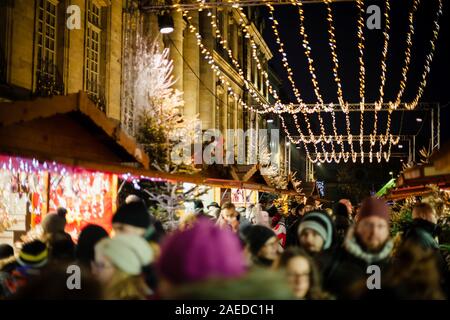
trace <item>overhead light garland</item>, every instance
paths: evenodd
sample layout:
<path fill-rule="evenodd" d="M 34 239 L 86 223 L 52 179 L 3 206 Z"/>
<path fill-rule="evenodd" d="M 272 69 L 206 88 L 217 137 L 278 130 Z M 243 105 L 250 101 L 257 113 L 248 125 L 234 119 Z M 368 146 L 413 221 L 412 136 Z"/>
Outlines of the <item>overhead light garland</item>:
<path fill-rule="evenodd" d="M 349 111 L 348 106 L 344 99 L 343 94 L 341 82 L 339 75 L 339 61 L 337 55 L 336 42 L 335 31 L 331 6 L 331 0 L 324 0 L 327 10 L 327 20 L 329 24 L 328 32 L 329 36 L 329 44 L 331 51 L 333 66 L 333 73 L 335 82 L 337 86 L 337 90 L 338 100 L 342 110 L 344 112 L 345 116 L 347 135 L 349 139 L 350 149 L 351 149 L 352 161 L 356 163 L 357 156 L 354 150 L 352 140 L 353 142 L 353 136 L 351 133 L 350 126 Z"/>
<path fill-rule="evenodd" d="M 406 108 L 410 110 L 415 109 L 419 101 L 423 94 L 423 92 L 427 82 L 427 77 L 430 71 L 430 67 L 432 62 L 436 46 L 435 44 L 439 34 L 440 29 L 439 20 L 442 15 L 443 11 L 443 0 L 438 0 L 438 8 L 435 19 L 432 26 L 434 26 L 432 39 L 430 41 L 431 48 L 429 53 L 426 57 L 425 65 L 422 74 L 420 83 L 415 98 L 409 103 L 405 104 Z"/>
<path fill-rule="evenodd" d="M 288 78 L 290 82 L 292 90 L 297 101 L 300 105 L 304 105 L 302 98 L 293 78 L 293 74 L 287 58 L 287 55 L 284 49 L 284 45 L 280 38 L 278 28 L 278 22 L 274 16 L 274 7 L 268 3 L 267 6 L 269 9 L 270 16 L 269 18 L 272 22 L 272 27 L 279 50 L 278 50 L 282 57 L 283 66 L 288 74 Z M 314 143 L 314 148 L 317 149 L 316 145 L 316 140 L 312 131 L 308 115 L 305 111 L 301 111 L 304 117 L 308 132 L 310 137 L 309 140 Z M 323 124 L 320 118 L 321 129 L 321 133 L 320 142 L 323 153 L 327 154 L 324 146 L 324 142 L 332 144 L 333 152 L 334 154 L 334 148 L 332 139 L 327 139 L 324 135 Z M 300 134 L 301 137 L 305 137 L 301 131 L 301 128 L 298 123 L 297 115 L 293 113 L 293 116 L 297 130 Z M 328 161 L 329 157 L 324 159 L 319 159 L 319 161 Z M 320 111 L 318 116 L 320 117 Z"/>
<path fill-rule="evenodd" d="M 273 110 L 269 110 L 269 106 L 261 103 L 261 101 L 257 99 L 258 97 L 253 89 L 249 88 L 249 90 L 252 94 L 252 97 L 260 103 L 265 110 L 257 110 L 246 104 L 233 90 L 230 85 L 229 81 L 226 80 L 222 72 L 217 65 L 214 60 L 213 56 L 210 51 L 206 48 L 202 42 L 202 38 L 195 27 L 190 23 L 189 23 L 188 28 L 190 32 L 194 33 L 197 39 L 197 44 L 200 48 L 200 51 L 212 69 L 218 77 L 221 83 L 228 86 L 228 93 L 236 98 L 239 104 L 240 104 L 245 108 L 258 113 L 262 113 L 273 112 Z M 183 16 L 190 22 L 192 18 L 187 11 L 183 11 Z M 315 140 L 314 135 L 310 129 L 311 141 L 314 141 L 314 144 L 319 142 L 321 139 Z M 303 103 L 300 111 L 302 110 L 307 113 L 306 107 Z M 293 115 L 299 112 L 299 110 L 294 110 Z M 328 162 L 331 162 L 332 157 L 327 158 Z M 286 127 L 284 131 L 287 131 L 288 136 L 290 136 Z M 331 110 L 333 106 L 331 104 L 330 108 Z M 282 112 L 276 112 L 279 114 Z M 322 160 L 323 163 L 326 160 Z"/>
<path fill-rule="evenodd" d="M 196 42 L 200 49 L 200 51 L 204 58 L 210 66 L 215 73 L 219 80 L 222 85 L 226 86 L 227 91 L 229 95 L 233 96 L 240 105 L 245 109 L 250 108 L 234 90 L 231 86 L 232 85 L 225 77 L 217 64 L 215 63 L 213 55 L 204 45 L 202 41 L 202 37 L 198 31 L 196 27 L 189 23 L 188 27 L 189 31 L 195 35 L 197 42 Z M 258 103 L 262 105 L 266 108 L 270 107 L 266 104 L 262 103 L 259 97 L 259 93 L 249 87 L 249 91 L 251 95 Z M 188 11 L 184 11 L 183 16 L 189 21 L 193 18 L 188 15 Z"/>
<path fill-rule="evenodd" d="M 400 88 L 394 103 L 389 105 L 391 109 L 396 109 L 401 102 L 402 97 L 406 86 L 407 79 L 409 67 L 411 59 L 411 49 L 413 44 L 412 37 L 414 33 L 414 18 L 421 0 L 413 0 L 413 4 L 412 9 L 409 13 L 408 17 L 409 23 L 409 29 L 407 33 L 406 44 L 405 57 L 405 61 L 404 65 L 402 69 L 402 75 L 400 83 Z"/>
<path fill-rule="evenodd" d="M 364 23 L 364 16 L 365 12 L 364 7 L 364 0 L 357 0 L 357 6 L 359 10 L 358 27 L 358 32 L 357 32 L 359 40 L 358 46 L 359 54 L 359 60 L 360 68 L 359 72 L 360 96 L 360 141 L 361 163 L 365 162 L 364 161 L 364 150 L 363 146 L 364 124 L 364 116 L 365 94 L 365 76 L 364 53 L 364 35 L 363 31 Z"/>
<path fill-rule="evenodd" d="M 385 27 L 383 32 L 384 40 L 381 63 L 380 88 L 379 90 L 380 96 L 378 103 L 375 103 L 374 118 L 374 126 L 373 133 L 370 135 L 369 160 L 372 164 L 372 151 L 376 141 L 377 129 L 378 121 L 377 112 L 382 108 L 384 96 L 384 88 L 386 80 L 386 76 L 387 62 L 386 64 L 389 42 L 390 18 L 390 0 L 386 0 L 385 5 L 385 14 L 384 12 L 385 20 Z M 377 157 L 378 163 L 382 159 Z M 390 120 L 390 110 L 388 116 Z"/>
<path fill-rule="evenodd" d="M 316 74 L 315 73 L 314 61 L 311 55 L 311 48 L 305 28 L 303 6 L 302 2 L 292 0 L 292 4 L 298 8 L 299 17 L 300 23 L 300 34 L 302 39 L 302 43 L 305 50 L 305 54 L 308 61 L 308 67 L 315 94 L 318 102 L 322 107 L 324 104 L 323 99 L 320 93 L 320 90 Z M 334 136 L 334 141 L 339 145 L 341 145 L 341 149 L 343 152 L 342 140 L 342 136 L 338 138 L 335 117 L 335 113 L 332 109 L 331 113 Z M 334 144 L 331 136 L 324 142 L 331 143 L 333 157 L 337 163 L 340 161 L 341 154 L 339 154 L 339 158 L 337 158 L 334 148 Z M 322 118 L 320 113 L 318 113 L 322 137 L 325 137 L 325 132 Z"/>
<path fill-rule="evenodd" d="M 224 50 L 229 56 L 250 94 L 264 110 L 254 108 L 246 104 L 232 88 L 230 83 L 223 75 L 219 67 L 215 64 L 213 56 L 204 46 L 201 41 L 201 37 L 196 28 L 189 24 L 189 31 L 195 33 L 202 54 L 218 77 L 220 82 L 228 87 L 228 93 L 236 98 L 243 107 L 259 114 L 274 113 L 280 117 L 283 127 L 291 142 L 297 144 L 301 142 L 305 144 L 305 150 L 310 161 L 315 162 L 338 162 L 342 159 L 346 163 L 349 158 L 349 153 L 344 151 L 342 135 L 338 137 L 333 103 L 326 105 L 321 97 L 308 39 L 304 26 L 302 3 L 291 0 L 291 3 L 297 6 L 300 14 L 300 33 L 303 37 L 302 42 L 308 62 L 311 79 L 318 102 L 312 107 L 307 106 L 302 99 L 299 91 L 294 82 L 292 70 L 288 62 L 286 53 L 278 31 L 278 22 L 274 17 L 274 7 L 269 3 L 267 4 L 273 24 L 273 29 L 282 59 L 282 63 L 287 72 L 298 105 L 281 103 L 277 93 L 271 86 L 267 72 L 263 68 L 258 56 L 256 44 L 249 30 L 249 26 L 242 7 L 235 6 L 240 17 L 240 25 L 246 37 L 250 41 L 253 59 L 256 63 L 258 75 L 262 74 L 269 92 L 276 101 L 274 106 L 263 103 L 259 97 L 259 93 L 249 86 L 242 69 L 228 46 L 226 40 L 217 32 L 218 28 L 213 21 L 214 16 L 209 12 L 213 26 Z M 370 135 L 370 147 L 369 158 L 372 163 L 372 149 L 378 140 L 380 149 L 376 154 L 379 163 L 383 155 L 387 162 L 390 157 L 391 145 L 399 143 L 399 137 L 395 137 L 390 134 L 391 118 L 391 112 L 397 108 L 406 86 L 407 77 L 411 56 L 412 36 L 414 32 L 413 19 L 421 0 L 414 0 L 413 6 L 409 16 L 410 25 L 407 37 L 407 46 L 405 64 L 402 70 L 402 79 L 399 92 L 395 101 L 388 103 L 389 110 L 386 134 L 377 136 L 377 111 L 382 110 L 386 75 L 386 62 L 387 56 L 390 24 L 389 19 L 390 4 L 387 0 L 385 13 L 386 23 L 384 34 L 384 44 L 382 53 L 381 70 L 380 99 L 375 104 L 375 121 L 373 134 Z M 329 42 L 334 66 L 333 71 L 340 106 L 346 117 L 347 141 L 351 148 L 352 161 L 356 162 L 358 156 L 353 147 L 353 136 L 350 129 L 349 108 L 348 103 L 344 100 L 341 82 L 339 75 L 339 62 L 337 56 L 335 32 L 331 7 L 331 0 L 323 0 L 327 7 L 327 19 L 329 23 Z M 365 154 L 363 149 L 365 90 L 364 41 L 363 29 L 364 23 L 363 15 L 364 11 L 364 0 L 356 0 L 360 12 L 358 22 L 359 53 L 360 103 L 361 118 L 360 125 L 360 150 L 362 162 Z M 435 49 L 435 44 L 439 31 L 439 19 L 442 14 L 442 0 L 438 0 L 439 6 L 434 23 L 433 36 L 430 41 L 431 47 L 431 52 L 426 58 L 425 66 L 416 96 L 411 103 L 405 104 L 408 109 L 414 109 L 423 93 Z M 300 134 L 300 139 L 293 139 L 286 127 L 283 113 L 292 114 L 297 130 Z M 334 136 L 326 136 L 320 112 L 331 112 Z M 317 139 L 312 131 L 308 115 L 318 113 L 321 133 Z M 297 115 L 300 111 L 304 116 L 309 135 L 304 135 L 298 122 Z M 312 143 L 315 149 L 316 159 L 311 158 L 307 145 Z M 324 143 L 331 144 L 333 149 L 331 153 L 325 152 Z M 341 146 L 341 153 L 336 153 L 334 149 L 334 142 Z M 317 143 L 322 145 L 322 154 L 317 152 Z M 381 148 L 389 142 L 388 151 L 383 152 Z M 182 13 L 188 20 L 192 19 L 187 16 L 187 10 Z"/>

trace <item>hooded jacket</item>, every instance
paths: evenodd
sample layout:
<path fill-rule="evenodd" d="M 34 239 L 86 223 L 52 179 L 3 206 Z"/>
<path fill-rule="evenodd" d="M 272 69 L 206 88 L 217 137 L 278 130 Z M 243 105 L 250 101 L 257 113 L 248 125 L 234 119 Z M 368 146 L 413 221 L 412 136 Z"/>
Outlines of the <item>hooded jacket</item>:
<path fill-rule="evenodd" d="M 407 241 L 411 240 L 421 245 L 425 248 L 438 249 L 439 247 L 437 241 L 434 239 L 437 235 L 438 230 L 437 225 L 433 223 L 423 219 L 414 219 L 411 224 L 410 228 L 406 231 L 403 237 L 403 241 Z"/>

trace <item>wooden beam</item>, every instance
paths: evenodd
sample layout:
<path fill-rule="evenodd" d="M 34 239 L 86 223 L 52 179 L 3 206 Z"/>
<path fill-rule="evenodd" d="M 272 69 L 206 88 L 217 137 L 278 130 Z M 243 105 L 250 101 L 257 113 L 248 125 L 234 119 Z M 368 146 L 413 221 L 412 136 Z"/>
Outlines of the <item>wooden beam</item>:
<path fill-rule="evenodd" d="M 243 176 L 242 181 L 249 181 L 250 178 L 258 171 L 259 167 L 259 166 L 260 165 L 256 164 Z"/>

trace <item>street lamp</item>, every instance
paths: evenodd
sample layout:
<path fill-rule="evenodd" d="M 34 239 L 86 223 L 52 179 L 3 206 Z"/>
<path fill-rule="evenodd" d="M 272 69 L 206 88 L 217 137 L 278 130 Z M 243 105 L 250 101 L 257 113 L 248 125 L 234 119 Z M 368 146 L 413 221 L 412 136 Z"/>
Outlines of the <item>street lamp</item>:
<path fill-rule="evenodd" d="M 272 123 L 275 121 L 272 119 L 267 119 L 267 123 Z"/>
<path fill-rule="evenodd" d="M 398 146 L 399 149 L 402 149 L 403 147 L 402 143 L 401 145 L 400 143 Z"/>
<path fill-rule="evenodd" d="M 158 22 L 161 34 L 169 34 L 173 32 L 174 30 L 174 24 L 173 19 L 168 11 L 158 16 Z"/>
<path fill-rule="evenodd" d="M 416 122 L 422 122 L 423 121 L 422 118 L 418 117 L 416 118 Z"/>

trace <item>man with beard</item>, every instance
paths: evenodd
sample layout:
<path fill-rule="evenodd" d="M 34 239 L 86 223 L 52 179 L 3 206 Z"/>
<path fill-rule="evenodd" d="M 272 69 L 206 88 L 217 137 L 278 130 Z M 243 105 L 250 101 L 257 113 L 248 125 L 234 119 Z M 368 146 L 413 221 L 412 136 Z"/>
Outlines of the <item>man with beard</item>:
<path fill-rule="evenodd" d="M 393 246 L 393 242 L 390 238 L 389 225 L 389 209 L 385 202 L 376 198 L 371 197 L 364 200 L 361 206 L 360 213 L 358 221 L 354 227 L 350 228 L 342 245 L 334 251 L 322 256 L 319 264 L 322 270 L 323 276 L 324 289 L 332 293 L 339 299 L 348 299 L 354 286 L 366 281 L 371 274 L 367 272 L 368 266 L 375 265 L 379 267 L 383 276 L 383 271 L 388 267 Z"/>

